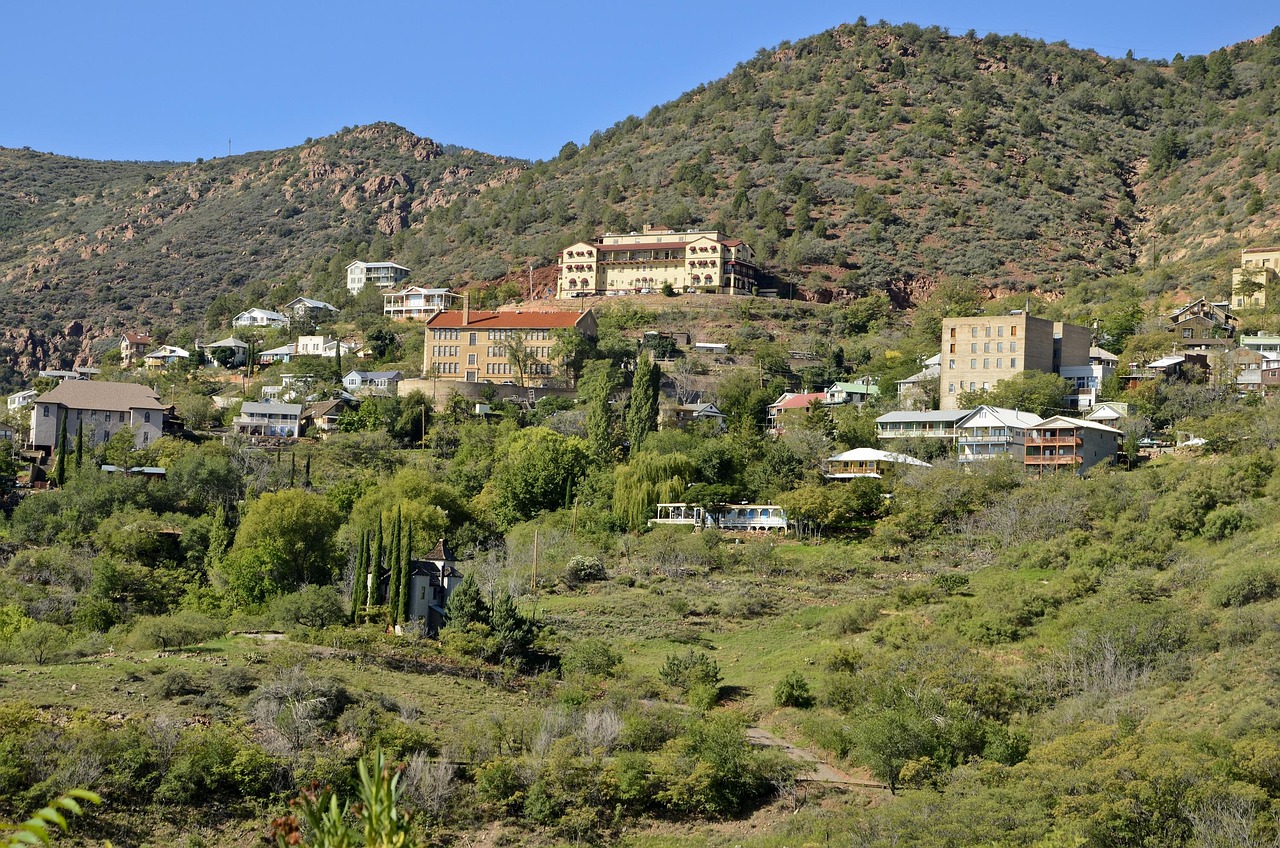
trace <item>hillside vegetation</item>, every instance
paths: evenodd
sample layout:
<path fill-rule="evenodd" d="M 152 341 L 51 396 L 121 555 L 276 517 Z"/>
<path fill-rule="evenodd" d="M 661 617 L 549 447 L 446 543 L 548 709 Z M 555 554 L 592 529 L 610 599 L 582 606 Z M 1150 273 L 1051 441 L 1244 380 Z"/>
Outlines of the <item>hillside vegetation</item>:
<path fill-rule="evenodd" d="M 888 296 L 899 307 L 919 302 L 940 282 L 969 279 L 995 294 L 1034 289 L 1055 296 L 1144 262 L 1164 265 L 1152 294 L 1185 286 L 1221 294 L 1238 247 L 1266 240 L 1276 221 L 1273 185 L 1280 163 L 1275 97 L 1280 34 L 1172 62 L 1118 59 L 1014 36 L 952 36 L 937 28 L 855 24 L 759 53 L 723 78 L 593 135 L 583 149 L 568 143 L 555 160 L 530 164 L 440 146 L 390 125 L 356 128 L 294 148 L 186 164 L 88 162 L 17 150 L 0 150 L 0 305 L 9 347 L 25 357 L 48 358 L 46 334 L 66 358 L 88 355 L 87 340 L 127 325 L 160 328 L 196 323 L 213 299 L 257 280 L 336 296 L 340 266 L 350 258 L 392 258 L 415 269 L 419 282 L 454 284 L 497 279 L 530 263 L 547 265 L 564 244 L 608 230 L 629 231 L 648 223 L 718 226 L 755 244 L 770 272 L 797 283 L 816 299 Z"/>

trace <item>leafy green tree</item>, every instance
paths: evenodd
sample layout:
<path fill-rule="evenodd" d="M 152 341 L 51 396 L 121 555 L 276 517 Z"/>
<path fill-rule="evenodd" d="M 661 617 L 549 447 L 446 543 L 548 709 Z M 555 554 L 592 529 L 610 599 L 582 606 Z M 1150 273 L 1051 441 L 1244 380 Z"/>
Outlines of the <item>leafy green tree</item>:
<path fill-rule="evenodd" d="M 538 427 L 525 429 L 514 434 L 502 447 L 491 478 L 475 501 L 479 512 L 488 512 L 502 527 L 531 517 L 542 511 L 553 510 L 563 506 L 569 501 L 573 487 L 586 473 L 591 464 L 586 444 L 581 439 Z"/>
<path fill-rule="evenodd" d="M 592 352 L 592 342 L 576 328 L 559 328 L 552 331 L 554 341 L 549 353 L 551 359 L 558 367 L 565 378 L 573 385 L 578 381 L 585 363 Z"/>
<path fill-rule="evenodd" d="M 340 516 L 335 506 L 324 496 L 294 489 L 262 495 L 252 502 L 239 528 L 223 569 L 233 596 L 242 601 L 258 602 L 280 592 L 292 591 L 305 584 L 327 584 L 333 581 L 336 558 L 334 541 L 340 522 Z"/>
<path fill-rule="evenodd" d="M 1065 379 L 1050 373 L 1035 371 L 1024 371 L 998 382 L 989 389 L 979 389 L 962 393 L 957 397 L 960 408 L 970 409 L 982 404 L 1030 412 L 1045 418 L 1064 412 L 1066 408 L 1066 397 L 1070 390 L 1069 384 Z"/>

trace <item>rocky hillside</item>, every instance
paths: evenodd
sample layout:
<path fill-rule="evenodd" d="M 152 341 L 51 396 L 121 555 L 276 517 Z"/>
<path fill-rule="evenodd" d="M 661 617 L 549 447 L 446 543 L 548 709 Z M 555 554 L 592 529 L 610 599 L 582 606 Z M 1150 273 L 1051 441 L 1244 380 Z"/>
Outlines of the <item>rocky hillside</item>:
<path fill-rule="evenodd" d="M 448 148 L 385 124 L 356 128 L 294 148 L 187 164 L 86 162 L 24 151 L 0 150 L 0 326 L 0 354 L 21 348 L 32 362 L 51 349 L 83 357 L 87 342 L 131 325 L 161 330 L 201 322 L 216 297 L 256 284 L 338 297 L 341 266 L 353 256 L 394 259 L 415 269 L 417 282 L 454 284 L 497 279 L 532 264 L 546 266 L 565 243 L 607 230 L 629 231 L 648 223 L 719 226 L 754 243 L 771 271 L 820 301 L 886 296 L 909 307 L 946 281 L 975 280 L 993 294 L 1035 290 L 1055 295 L 1143 264 L 1171 263 L 1160 286 L 1220 293 L 1238 246 L 1274 240 L 1280 132 L 1275 101 L 1280 74 L 1280 28 L 1267 36 L 1204 56 L 1161 62 L 1119 59 L 1018 37 L 950 35 L 937 28 L 872 26 L 859 22 L 759 53 L 721 79 L 595 134 L 581 150 L 570 142 L 554 160 L 532 164 Z"/>

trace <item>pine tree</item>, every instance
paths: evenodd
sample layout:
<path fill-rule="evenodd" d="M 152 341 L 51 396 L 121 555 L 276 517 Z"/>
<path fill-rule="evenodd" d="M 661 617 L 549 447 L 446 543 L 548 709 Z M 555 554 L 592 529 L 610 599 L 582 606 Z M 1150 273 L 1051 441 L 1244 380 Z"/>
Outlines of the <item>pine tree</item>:
<path fill-rule="evenodd" d="M 398 609 L 401 620 L 407 622 L 410 618 L 411 584 L 411 572 L 413 537 L 412 524 L 407 524 L 405 532 L 406 539 L 402 561 Z"/>
<path fill-rule="evenodd" d="M 55 482 L 59 488 L 64 484 L 66 475 L 67 454 L 68 452 L 67 446 L 68 438 L 66 417 L 64 413 L 61 424 L 57 457 L 55 465 L 54 476 Z"/>
<path fill-rule="evenodd" d="M 661 371 L 650 355 L 642 353 L 637 360 L 626 424 L 630 445 L 630 449 L 633 454 L 639 451 L 641 444 L 646 436 L 657 429 L 659 389 L 661 377 Z"/>
<path fill-rule="evenodd" d="M 75 467 L 78 472 L 82 468 L 84 450 L 83 435 L 83 421 L 79 421 L 77 429 L 75 452 Z"/>
<path fill-rule="evenodd" d="M 368 576 L 368 531 L 361 531 L 356 556 L 356 566 L 353 579 L 352 594 L 351 620 L 355 622 L 362 607 L 367 604 Z"/>
<path fill-rule="evenodd" d="M 472 623 L 489 624 L 489 612 L 473 575 L 468 573 L 450 595 L 446 605 L 445 614 L 446 626 L 462 629 Z"/>
<path fill-rule="evenodd" d="M 307 490 L 311 490 L 311 457 L 309 453 L 304 461 L 303 484 L 303 488 Z"/>
<path fill-rule="evenodd" d="M 490 613 L 490 623 L 492 634 L 497 640 L 497 655 L 491 658 L 498 661 L 522 659 L 532 645 L 535 635 L 532 623 L 519 612 L 509 593 L 504 592 L 496 600 Z"/>

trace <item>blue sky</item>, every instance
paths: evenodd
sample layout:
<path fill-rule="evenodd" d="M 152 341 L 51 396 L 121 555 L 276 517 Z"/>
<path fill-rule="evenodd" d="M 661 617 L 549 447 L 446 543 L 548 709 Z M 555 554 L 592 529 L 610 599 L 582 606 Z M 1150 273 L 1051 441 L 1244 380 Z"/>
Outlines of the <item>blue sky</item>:
<path fill-rule="evenodd" d="M 616 3 L 604 2 L 378 2 L 202 0 L 74 0 L 12 0 L 0 13 L 0 27 L 8 36 L 0 56 L 0 145 L 97 159 L 194 160 L 247 151 L 289 147 L 352 125 L 388 120 L 439 142 L 534 159 L 553 157 L 567 140 L 583 143 L 593 133 L 723 75 L 757 52 L 858 18 L 943 26 L 953 33 L 1013 32 L 1118 56 L 1131 49 L 1140 57 L 1163 58 L 1201 53 L 1267 33 L 1280 21 L 1274 2 L 1097 2 L 906 0 L 838 3 L 803 0 Z"/>

